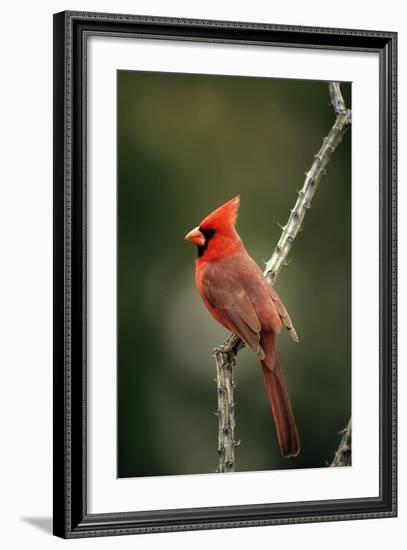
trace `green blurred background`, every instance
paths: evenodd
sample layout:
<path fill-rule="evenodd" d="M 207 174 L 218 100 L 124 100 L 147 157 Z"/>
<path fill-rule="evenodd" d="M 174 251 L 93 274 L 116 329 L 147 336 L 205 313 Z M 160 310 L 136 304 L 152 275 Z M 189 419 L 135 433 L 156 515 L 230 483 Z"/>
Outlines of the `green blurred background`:
<path fill-rule="evenodd" d="M 209 316 L 194 285 L 196 248 L 183 240 L 184 235 L 216 207 L 240 193 L 241 201 L 238 230 L 250 254 L 262 266 L 270 256 L 282 232 L 276 223 L 285 223 L 314 156 L 334 121 L 326 82 L 118 71 L 118 477 L 215 472 L 217 461 L 217 433 L 215 367 L 211 352 L 228 333 Z M 272 415 L 263 385 L 262 373 L 254 354 L 245 348 L 239 355 L 236 370 L 236 438 L 241 440 L 236 462 L 237 471 L 321 467 L 331 460 L 339 440 L 338 431 L 345 426 L 351 412 L 351 136 L 349 131 L 332 159 L 291 254 L 291 263 L 281 272 L 275 287 L 291 315 L 301 341 L 297 345 L 284 333 L 278 340 L 279 358 L 285 373 L 303 449 L 296 459 L 285 459 L 280 456 Z M 341 84 L 345 100 L 350 108 L 351 85 Z"/>

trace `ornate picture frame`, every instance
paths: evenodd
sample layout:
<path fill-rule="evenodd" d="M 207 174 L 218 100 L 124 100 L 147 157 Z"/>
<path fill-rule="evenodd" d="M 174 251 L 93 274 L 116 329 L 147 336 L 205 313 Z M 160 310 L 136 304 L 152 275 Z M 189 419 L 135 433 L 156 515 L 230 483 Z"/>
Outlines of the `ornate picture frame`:
<path fill-rule="evenodd" d="M 54 535 L 65 538 L 256 526 L 295 523 L 393 517 L 397 514 L 397 353 L 397 235 L 396 218 L 397 148 L 397 34 L 392 32 L 257 24 L 226 21 L 212 21 L 65 11 L 54 16 Z M 139 39 L 238 45 L 250 47 L 306 49 L 312 51 L 340 51 L 377 54 L 379 66 L 379 111 L 374 114 L 379 120 L 379 187 L 379 296 L 371 296 L 379 305 L 379 423 L 379 495 L 374 497 L 361 495 L 357 498 L 236 504 L 185 508 L 90 512 L 88 502 L 89 463 L 87 458 L 88 446 L 87 298 L 89 281 L 87 277 L 88 234 L 87 161 L 87 99 L 88 39 L 93 36 L 103 36 L 115 39 L 135 37 Z M 340 117 L 346 113 L 333 83 L 331 90 L 336 115 Z M 224 355 L 217 358 L 221 369 Z M 328 148 L 337 144 L 327 141 Z"/>

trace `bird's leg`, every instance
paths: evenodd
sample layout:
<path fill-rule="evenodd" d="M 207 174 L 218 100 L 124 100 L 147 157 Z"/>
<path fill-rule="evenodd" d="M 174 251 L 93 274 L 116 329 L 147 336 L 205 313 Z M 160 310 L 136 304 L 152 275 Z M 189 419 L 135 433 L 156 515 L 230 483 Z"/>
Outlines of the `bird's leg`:
<path fill-rule="evenodd" d="M 225 340 L 218 346 L 213 349 L 213 356 L 217 357 L 215 356 L 218 354 L 226 354 L 231 352 L 231 349 L 228 347 L 227 340 Z"/>
<path fill-rule="evenodd" d="M 244 343 L 238 335 L 233 333 L 225 340 L 224 340 L 222 344 L 214 348 L 213 352 L 214 356 L 216 353 L 231 354 L 236 355 L 239 350 L 244 347 Z"/>

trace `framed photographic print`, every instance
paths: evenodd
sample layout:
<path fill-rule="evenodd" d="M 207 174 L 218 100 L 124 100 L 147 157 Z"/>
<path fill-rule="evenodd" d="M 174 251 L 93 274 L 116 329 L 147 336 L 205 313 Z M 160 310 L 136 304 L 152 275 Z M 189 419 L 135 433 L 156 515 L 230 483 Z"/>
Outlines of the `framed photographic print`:
<path fill-rule="evenodd" d="M 391 32 L 301 27 L 63 11 L 54 16 L 54 534 L 67 538 L 396 516 L 396 34 Z"/>

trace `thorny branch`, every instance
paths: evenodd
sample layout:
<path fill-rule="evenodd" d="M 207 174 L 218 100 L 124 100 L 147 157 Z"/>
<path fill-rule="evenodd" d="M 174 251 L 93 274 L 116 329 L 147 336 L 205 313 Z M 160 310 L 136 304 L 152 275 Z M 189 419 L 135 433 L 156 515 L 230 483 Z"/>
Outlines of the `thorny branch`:
<path fill-rule="evenodd" d="M 336 452 L 333 460 L 329 467 L 335 467 L 350 466 L 352 453 L 351 454 L 352 432 L 352 423 L 350 418 L 347 426 L 343 431 L 339 432 L 342 436 L 339 446 Z"/>
<path fill-rule="evenodd" d="M 351 111 L 346 108 L 341 92 L 339 82 L 330 82 L 328 86 L 332 104 L 336 114 L 336 119 L 327 137 L 323 138 L 323 143 L 306 175 L 302 189 L 298 193 L 298 197 L 286 224 L 282 229 L 282 234 L 270 259 L 266 264 L 264 274 L 270 284 L 274 284 L 283 266 L 287 265 L 288 257 L 295 239 L 302 228 L 304 217 L 311 204 L 321 178 L 326 174 L 326 168 L 332 155 L 341 141 L 346 131 L 351 124 Z M 236 355 L 244 344 L 237 334 L 232 334 L 222 345 L 214 349 L 213 354 L 216 361 L 218 406 L 217 410 L 218 420 L 218 472 L 227 472 L 234 471 L 235 465 L 235 447 L 239 444 L 235 440 L 234 434 L 235 428 L 235 412 L 233 370 L 236 362 Z"/>

